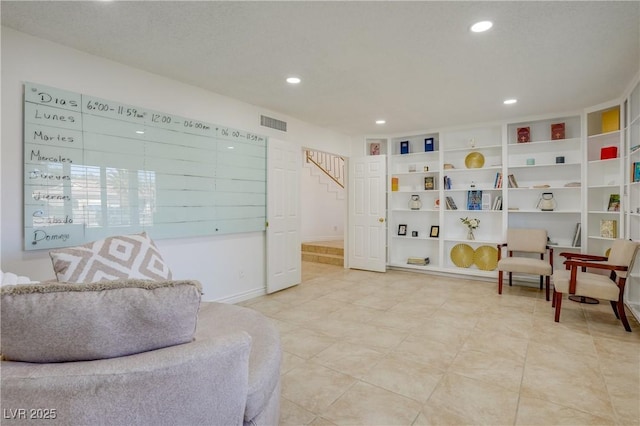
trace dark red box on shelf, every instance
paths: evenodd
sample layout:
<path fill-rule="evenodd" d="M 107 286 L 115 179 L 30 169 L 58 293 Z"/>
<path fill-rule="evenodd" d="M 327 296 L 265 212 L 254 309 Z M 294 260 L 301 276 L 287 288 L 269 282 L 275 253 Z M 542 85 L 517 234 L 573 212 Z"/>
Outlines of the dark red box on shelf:
<path fill-rule="evenodd" d="M 600 158 L 601 160 L 617 158 L 618 151 L 617 146 L 608 146 L 606 147 L 602 147 L 601 149 L 601 153 Z"/>

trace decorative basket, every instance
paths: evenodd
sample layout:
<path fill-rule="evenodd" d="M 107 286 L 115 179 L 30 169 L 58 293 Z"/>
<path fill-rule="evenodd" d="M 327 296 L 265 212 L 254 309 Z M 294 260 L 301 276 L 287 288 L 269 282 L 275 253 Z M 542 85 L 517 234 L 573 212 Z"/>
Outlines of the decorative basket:
<path fill-rule="evenodd" d="M 452 261 L 455 265 L 459 267 L 466 268 L 470 267 L 473 263 L 474 259 L 474 249 L 467 244 L 458 244 L 451 248 L 450 257 Z"/>
<path fill-rule="evenodd" d="M 474 151 L 474 152 L 469 153 L 465 158 L 465 166 L 468 168 L 481 168 L 484 166 L 485 160 L 484 156 L 482 153 Z"/>
<path fill-rule="evenodd" d="M 479 246 L 475 251 L 474 258 L 474 262 L 479 269 L 488 271 L 495 270 L 497 266 L 498 260 L 498 251 L 496 247 L 491 246 L 487 245 Z"/>

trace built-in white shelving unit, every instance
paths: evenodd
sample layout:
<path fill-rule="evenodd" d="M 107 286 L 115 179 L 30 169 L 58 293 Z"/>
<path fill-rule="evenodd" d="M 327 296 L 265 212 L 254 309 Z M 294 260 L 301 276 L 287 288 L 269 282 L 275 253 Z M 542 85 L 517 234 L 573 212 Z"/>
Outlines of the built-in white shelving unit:
<path fill-rule="evenodd" d="M 550 244 L 554 249 L 554 263 L 557 267 L 563 262 L 558 253 L 566 251 L 580 251 L 581 241 L 575 241 L 577 229 L 581 225 L 582 197 L 582 121 L 580 114 L 540 118 L 507 124 L 507 175 L 511 175 L 518 186 L 507 188 L 508 227 L 517 228 L 541 228 L 547 230 Z M 523 142 L 519 139 L 520 129 L 528 129 L 529 142 Z M 543 206 L 543 196 L 551 200 Z M 554 210 L 542 210 L 550 207 Z"/>
<path fill-rule="evenodd" d="M 587 248 L 587 253 L 604 255 L 611 246 L 613 240 L 624 236 L 623 229 L 623 212 L 621 206 L 623 198 L 623 189 L 624 158 L 622 138 L 623 134 L 620 130 L 621 107 L 619 103 L 613 103 L 587 113 L 586 123 L 587 129 L 587 141 L 585 153 L 587 193 L 586 218 L 587 224 L 586 228 Z M 614 224 L 613 234 L 608 235 L 604 230 L 612 228 L 606 223 Z M 612 207 L 615 197 L 619 200 L 616 208 Z"/>
<path fill-rule="evenodd" d="M 387 154 L 387 262 L 387 266 L 424 271 L 448 272 L 495 278 L 497 271 L 473 263 L 462 266 L 452 259 L 452 250 L 461 245 L 475 253 L 483 249 L 485 255 L 505 239 L 507 228 L 546 228 L 555 254 L 555 268 L 563 267 L 560 252 L 569 251 L 604 254 L 617 237 L 640 241 L 640 82 L 623 101 L 614 101 L 582 111 L 466 127 L 418 132 L 413 134 L 366 138 L 366 155 Z M 627 304 L 640 321 L 640 272 L 633 272 L 627 286 Z M 481 225 L 474 231 L 475 239 L 469 240 L 461 218 L 476 218 Z M 604 235 L 602 228 L 607 221 L 616 223 L 616 235 Z M 479 205 L 469 205 L 470 190 L 486 198 Z M 429 265 L 407 264 L 408 258 L 429 258 Z M 421 208 L 410 208 L 411 197 L 420 199 Z M 551 210 L 548 203 L 539 203 L 542 198 L 553 198 Z M 611 208 L 616 202 L 620 209 Z M 640 271 L 640 260 L 635 269 Z"/>
<path fill-rule="evenodd" d="M 439 230 L 440 221 L 438 204 L 441 180 L 440 169 L 440 142 L 438 133 L 425 133 L 416 135 L 396 137 L 390 139 L 388 148 L 390 152 L 388 168 L 389 181 L 388 186 L 388 264 L 392 266 L 422 270 L 438 268 L 440 264 L 439 249 L 439 233 L 431 230 Z M 409 258 L 429 258 L 429 264 L 424 266 L 406 263 Z M 412 197 L 418 197 L 421 204 L 420 209 L 412 210 L 409 205 Z M 399 235 L 401 226 L 407 235 Z"/>
<path fill-rule="evenodd" d="M 625 216 L 625 237 L 634 241 L 640 241 L 640 82 L 637 82 L 625 102 L 625 124 L 624 129 L 626 169 L 625 178 L 625 195 L 622 209 Z M 640 321 L 640 259 L 636 258 L 634 265 L 628 276 L 625 288 L 625 304 L 638 321 Z"/>
<path fill-rule="evenodd" d="M 468 245 L 475 251 L 482 247 L 487 250 L 486 246 L 494 248 L 503 240 L 503 211 L 492 209 L 497 196 L 503 197 L 503 189 L 496 188 L 497 178 L 503 170 L 503 142 L 501 125 L 489 125 L 451 130 L 442 133 L 443 168 L 442 213 L 442 269 L 449 271 L 480 276 L 496 276 L 495 270 L 482 270 L 475 261 L 469 267 L 456 265 L 452 256 L 452 249 L 461 244 Z M 471 218 L 480 220 L 480 226 L 474 230 L 475 240 L 467 240 L 468 228 L 460 219 Z M 485 197 L 485 206 L 470 208 L 469 200 L 472 190 Z M 451 203 L 447 203 L 447 196 L 458 209 L 452 209 Z"/>

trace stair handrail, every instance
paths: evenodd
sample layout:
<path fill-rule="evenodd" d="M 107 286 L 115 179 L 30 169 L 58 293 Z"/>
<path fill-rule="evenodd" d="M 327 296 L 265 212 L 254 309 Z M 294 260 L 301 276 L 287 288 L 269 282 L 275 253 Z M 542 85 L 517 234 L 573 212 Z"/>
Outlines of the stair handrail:
<path fill-rule="evenodd" d="M 344 158 L 336 155 L 314 150 L 306 150 L 306 161 L 313 164 L 338 185 L 344 189 Z"/>

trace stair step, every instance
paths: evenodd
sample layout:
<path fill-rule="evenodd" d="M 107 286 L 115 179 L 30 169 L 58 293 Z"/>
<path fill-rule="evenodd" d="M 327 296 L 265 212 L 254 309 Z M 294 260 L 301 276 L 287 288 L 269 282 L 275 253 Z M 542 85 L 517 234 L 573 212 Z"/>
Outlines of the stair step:
<path fill-rule="evenodd" d="M 312 253 L 317 254 L 326 254 L 331 255 L 344 256 L 344 248 L 325 246 L 312 244 L 302 243 L 302 252 Z"/>
<path fill-rule="evenodd" d="M 339 255 L 326 254 L 322 253 L 308 252 L 302 252 L 302 261 L 342 266 L 344 265 L 344 258 Z"/>

